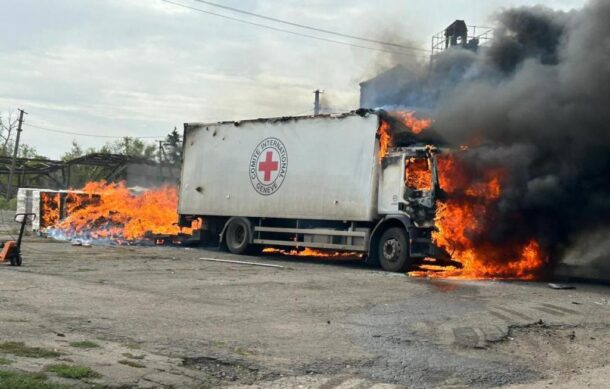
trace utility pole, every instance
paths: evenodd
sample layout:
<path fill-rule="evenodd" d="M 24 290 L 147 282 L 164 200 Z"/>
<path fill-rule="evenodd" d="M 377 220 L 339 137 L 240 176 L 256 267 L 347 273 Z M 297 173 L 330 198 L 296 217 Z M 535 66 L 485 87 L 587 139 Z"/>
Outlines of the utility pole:
<path fill-rule="evenodd" d="M 315 98 L 314 103 L 314 116 L 315 116 L 319 115 L 321 110 L 320 99 L 320 94 L 325 92 L 323 92 L 318 89 L 314 91 Z"/>
<path fill-rule="evenodd" d="M 159 173 L 159 180 L 161 180 L 163 176 L 163 169 L 164 155 L 163 140 L 159 140 L 158 143 L 158 153 Z"/>
<path fill-rule="evenodd" d="M 16 161 L 18 154 L 19 145 L 20 139 L 20 135 L 22 131 L 22 127 L 24 114 L 28 113 L 23 110 L 19 108 L 20 114 L 18 124 L 16 139 L 14 149 L 7 187 L 6 194 L 6 199 L 8 200 L 10 199 L 12 182 L 16 165 Z"/>

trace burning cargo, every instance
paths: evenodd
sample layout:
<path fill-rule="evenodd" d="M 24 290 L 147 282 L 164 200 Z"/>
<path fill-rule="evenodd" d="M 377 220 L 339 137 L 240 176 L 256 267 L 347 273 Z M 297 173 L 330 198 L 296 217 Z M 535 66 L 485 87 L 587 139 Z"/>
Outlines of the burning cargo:
<path fill-rule="evenodd" d="M 191 229 L 182 229 L 176 225 L 177 191 L 175 187 L 168 186 L 152 189 L 137 187 L 129 188 L 123 183 L 90 182 L 80 190 L 69 190 L 57 191 L 20 188 L 19 193 L 18 210 L 36 213 L 38 222 L 33 222 L 32 230 L 57 239 L 66 240 L 93 241 L 98 243 L 129 244 L 137 242 L 151 244 L 182 243 L 186 237 L 190 237 Z"/>
<path fill-rule="evenodd" d="M 69 190 L 60 190 L 29 188 L 19 188 L 17 195 L 17 213 L 34 213 L 37 217 L 29 224 L 32 232 L 45 232 L 47 228 L 52 228 L 61 220 L 67 217 L 73 211 L 80 207 L 86 206 L 92 199 L 86 200 L 87 194 L 81 191 Z"/>
<path fill-rule="evenodd" d="M 203 235 L 210 243 L 219 243 L 237 254 L 252 252 L 267 246 L 323 249 L 364 253 L 371 262 L 379 262 L 385 270 L 403 271 L 409 268 L 414 260 L 429 257 L 447 258 L 446 254 L 432 243 L 437 193 L 439 189 L 437 171 L 437 149 L 428 145 L 430 139 L 418 140 L 416 133 L 384 111 L 359 110 L 348 114 L 204 124 L 185 124 L 183 165 L 179 201 L 180 225 L 189 226 L 194 219 L 203 218 Z M 419 122 L 412 115 L 408 116 L 419 132 L 428 122 Z M 395 134 L 402 133 L 401 142 L 391 143 L 390 126 Z M 409 147 L 396 147 L 407 143 Z M 411 174 L 419 174 L 415 180 Z"/>

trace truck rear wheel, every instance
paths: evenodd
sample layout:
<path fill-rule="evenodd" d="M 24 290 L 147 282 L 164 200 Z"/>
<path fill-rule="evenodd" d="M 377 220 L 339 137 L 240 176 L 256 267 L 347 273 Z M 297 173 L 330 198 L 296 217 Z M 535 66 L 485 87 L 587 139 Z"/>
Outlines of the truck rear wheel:
<path fill-rule="evenodd" d="M 378 258 L 382 268 L 387 271 L 396 272 L 404 272 L 408 270 L 412 264 L 409 255 L 409 250 L 406 230 L 398 227 L 394 227 L 386 230 L 381 236 L 378 247 Z"/>
<path fill-rule="evenodd" d="M 244 219 L 240 218 L 235 218 L 228 226 L 226 232 L 226 239 L 225 239 L 227 247 L 231 253 L 236 254 L 242 254 L 246 253 L 249 247 L 250 237 L 250 229 L 248 223 Z"/>

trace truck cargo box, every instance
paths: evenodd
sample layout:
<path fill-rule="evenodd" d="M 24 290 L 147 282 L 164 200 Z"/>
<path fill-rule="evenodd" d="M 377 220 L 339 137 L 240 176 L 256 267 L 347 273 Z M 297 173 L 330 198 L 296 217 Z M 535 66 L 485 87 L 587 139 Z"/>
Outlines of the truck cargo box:
<path fill-rule="evenodd" d="M 179 213 L 183 215 L 232 216 L 357 221 L 371 221 L 377 217 L 377 172 L 378 166 L 376 133 L 380 122 L 375 113 L 358 114 L 354 112 L 344 115 L 272 119 L 210 124 L 185 124 L 183 164 L 179 201 Z"/>

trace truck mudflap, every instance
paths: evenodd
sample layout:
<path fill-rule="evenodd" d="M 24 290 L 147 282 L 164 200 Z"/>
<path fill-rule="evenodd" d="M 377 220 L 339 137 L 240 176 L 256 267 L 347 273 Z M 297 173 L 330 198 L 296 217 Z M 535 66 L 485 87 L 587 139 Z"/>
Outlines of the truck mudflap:
<path fill-rule="evenodd" d="M 410 251 L 410 255 L 412 258 L 421 259 L 429 257 L 441 260 L 450 260 L 451 256 L 443 249 L 437 246 L 429 240 L 424 238 L 417 238 L 411 240 Z"/>
<path fill-rule="evenodd" d="M 437 260 L 437 264 L 448 266 L 453 266 L 461 268 L 462 264 L 452 259 L 450 254 L 442 248 L 437 246 L 431 241 L 428 239 L 421 238 L 417 239 L 413 239 L 410 246 L 411 250 L 410 251 L 411 258 L 418 260 L 422 260 L 425 258 L 433 258 Z"/>
<path fill-rule="evenodd" d="M 451 255 L 445 250 L 434 244 L 431 238 L 432 228 L 424 228 L 422 229 L 413 227 L 409 229 L 409 234 L 411 238 L 410 243 L 410 257 L 415 259 L 434 258 L 441 261 L 451 261 Z"/>

